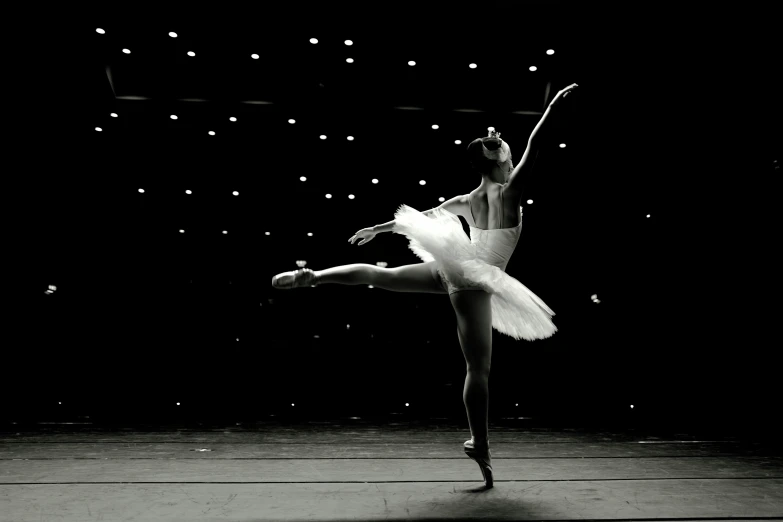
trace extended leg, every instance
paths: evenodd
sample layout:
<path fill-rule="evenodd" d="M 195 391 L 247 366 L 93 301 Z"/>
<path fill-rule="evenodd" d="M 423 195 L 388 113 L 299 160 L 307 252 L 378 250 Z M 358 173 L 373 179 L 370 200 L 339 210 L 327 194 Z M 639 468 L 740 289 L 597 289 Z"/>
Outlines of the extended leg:
<path fill-rule="evenodd" d="M 318 284 L 332 283 L 348 285 L 371 284 L 376 287 L 392 291 L 403 292 L 437 293 L 442 294 L 447 293 L 437 274 L 434 262 L 428 262 L 389 268 L 384 268 L 367 264 L 352 264 L 335 267 L 315 272 Z"/>
<path fill-rule="evenodd" d="M 318 285 L 330 283 L 346 285 L 375 284 L 378 273 L 381 268 L 377 266 L 364 263 L 357 263 L 334 267 L 315 272 Z"/>

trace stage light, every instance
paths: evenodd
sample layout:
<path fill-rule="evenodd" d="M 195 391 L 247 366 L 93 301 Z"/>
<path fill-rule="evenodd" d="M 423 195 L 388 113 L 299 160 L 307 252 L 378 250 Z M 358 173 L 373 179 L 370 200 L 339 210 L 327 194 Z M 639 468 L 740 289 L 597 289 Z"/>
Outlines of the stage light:
<path fill-rule="evenodd" d="M 99 132 L 102 132 L 102 128 L 98 127 L 96 127 L 95 130 Z"/>
<path fill-rule="evenodd" d="M 432 129 L 436 130 L 439 129 L 439 125 L 435 124 L 436 125 L 432 125 Z"/>
<path fill-rule="evenodd" d="M 308 233 L 307 234 L 308 237 L 312 237 L 313 235 L 314 234 L 310 232 Z"/>
<path fill-rule="evenodd" d="M 649 214 L 647 214 L 646 217 L 649 218 L 652 216 Z"/>
<path fill-rule="evenodd" d="M 137 190 L 141 193 L 144 193 L 145 192 L 143 188 L 142 190 L 141 188 Z"/>
<path fill-rule="evenodd" d="M 354 139 L 354 137 L 352 136 L 348 136 L 347 139 L 349 141 L 353 141 Z"/>
<path fill-rule="evenodd" d="M 192 191 L 188 189 L 188 190 L 185 191 L 187 195 L 188 194 L 192 194 Z"/>
<path fill-rule="evenodd" d="M 300 181 L 304 182 L 308 179 L 304 176 L 302 176 L 298 179 L 300 179 Z"/>
<path fill-rule="evenodd" d="M 254 53 L 255 54 L 251 54 L 251 58 L 257 60 L 261 57 L 259 55 Z"/>
<path fill-rule="evenodd" d="M 350 324 L 347 324 L 346 327 L 346 329 L 350 329 Z"/>
<path fill-rule="evenodd" d="M 345 42 L 344 42 L 346 46 L 350 46 L 354 44 L 353 43 L 351 40 L 345 40 Z"/>
<path fill-rule="evenodd" d="M 535 72 L 537 69 L 537 67 L 536 66 L 533 66 L 529 67 L 529 69 L 531 72 Z"/>
<path fill-rule="evenodd" d="M 116 118 L 119 116 L 115 113 L 110 113 L 110 116 Z"/>
<path fill-rule="evenodd" d="M 324 196 L 328 199 L 331 199 L 332 197 L 332 195 L 331 194 L 327 194 Z"/>
<path fill-rule="evenodd" d="M 215 132 L 213 131 L 209 131 L 208 134 L 212 136 L 216 135 L 215 134 Z"/>
<path fill-rule="evenodd" d="M 458 145 L 460 145 L 462 143 L 461 140 L 455 140 L 455 142 L 454 143 Z"/>
<path fill-rule="evenodd" d="M 293 403 L 291 403 L 291 406 L 293 407 L 296 405 Z"/>
<path fill-rule="evenodd" d="M 352 194 L 349 194 L 348 197 L 348 198 L 352 200 L 356 197 Z"/>
<path fill-rule="evenodd" d="M 173 32 L 169 32 L 168 35 L 173 38 L 177 38 L 177 33 Z"/>
<path fill-rule="evenodd" d="M 634 407 L 634 405 L 630 405 L 630 408 L 633 409 Z"/>
<path fill-rule="evenodd" d="M 126 48 L 121 51 L 126 54 L 130 54 L 132 52 L 128 49 Z"/>
<path fill-rule="evenodd" d="M 239 192 L 238 191 L 234 191 L 231 193 L 235 196 L 238 196 L 239 194 Z"/>
<path fill-rule="evenodd" d="M 172 120 L 176 120 L 179 118 L 175 115 L 171 115 L 170 117 Z"/>
<path fill-rule="evenodd" d="M 420 179 L 419 184 L 423 186 L 424 185 L 426 185 L 426 181 L 425 180 L 421 180 Z"/>
<path fill-rule="evenodd" d="M 408 407 L 409 405 L 409 403 L 405 403 L 405 406 Z"/>
<path fill-rule="evenodd" d="M 63 404 L 61 403 L 63 402 L 58 402 L 59 405 Z"/>
<path fill-rule="evenodd" d="M 561 148 L 566 148 L 566 144 L 564 143 L 562 143 L 558 146 Z"/>
<path fill-rule="evenodd" d="M 445 200 L 445 198 L 443 197 L 441 197 L 439 198 L 438 199 L 439 202 L 444 202 Z"/>
<path fill-rule="evenodd" d="M 180 406 L 180 403 L 178 402 L 175 404 L 178 406 Z"/>
<path fill-rule="evenodd" d="M 195 57 L 195 53 L 191 51 L 189 51 L 188 53 L 187 51 L 187 55 L 191 57 Z"/>
<path fill-rule="evenodd" d="M 290 124 L 294 124 L 295 122 L 295 120 L 293 119 L 289 119 L 288 122 Z"/>
<path fill-rule="evenodd" d="M 377 179 L 373 179 L 370 181 L 374 184 L 378 184 L 379 182 L 379 180 Z"/>
<path fill-rule="evenodd" d="M 309 40 L 311 44 L 317 44 L 318 42 L 319 41 L 315 38 L 312 38 Z"/>
<path fill-rule="evenodd" d="M 322 140 L 326 140 L 327 138 L 327 136 L 325 135 L 320 135 L 320 139 Z"/>
<path fill-rule="evenodd" d="M 346 61 L 348 63 L 354 63 L 354 59 L 351 58 L 347 58 Z"/>
<path fill-rule="evenodd" d="M 533 200 L 532 199 L 528 199 L 526 203 L 529 204 L 533 204 Z"/>
<path fill-rule="evenodd" d="M 416 62 L 414 61 L 408 61 L 408 65 L 411 66 L 415 66 L 416 64 Z"/>
<path fill-rule="evenodd" d="M 179 233 L 184 233 L 185 232 L 182 228 L 181 230 L 180 228 Z"/>
<path fill-rule="evenodd" d="M 372 288 L 370 289 L 374 288 L 373 285 L 368 285 L 368 288 Z M 371 336 L 372 338 L 372 335 Z"/>
<path fill-rule="evenodd" d="M 270 235 L 270 232 L 266 231 L 268 232 L 265 232 L 265 235 L 268 236 Z"/>
<path fill-rule="evenodd" d="M 104 30 L 101 28 L 96 28 L 96 32 L 100 34 L 105 34 L 105 30 Z"/>
<path fill-rule="evenodd" d="M 472 63 L 468 65 L 472 69 L 478 68 L 476 67 L 478 66 L 474 63 Z"/>
<path fill-rule="evenodd" d="M 556 52 L 552 49 L 550 49 L 546 51 L 546 54 L 548 55 L 552 55 Z"/>
<path fill-rule="evenodd" d="M 227 231 L 224 230 L 224 231 L 221 232 L 225 235 L 226 233 L 227 235 Z"/>

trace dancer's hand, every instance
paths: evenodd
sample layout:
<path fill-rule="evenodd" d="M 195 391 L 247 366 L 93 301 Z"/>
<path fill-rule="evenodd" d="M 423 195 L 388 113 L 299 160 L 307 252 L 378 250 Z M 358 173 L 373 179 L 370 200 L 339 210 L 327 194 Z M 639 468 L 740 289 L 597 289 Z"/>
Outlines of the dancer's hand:
<path fill-rule="evenodd" d="M 566 87 L 558 92 L 554 99 L 550 102 L 550 106 L 554 106 L 564 99 L 567 95 L 579 87 L 576 83 L 575 83 Z"/>
<path fill-rule="evenodd" d="M 362 245 L 372 240 L 376 236 L 376 232 L 373 231 L 372 228 L 365 228 L 360 230 L 349 239 L 352 245 L 358 238 L 362 240 L 358 245 Z"/>

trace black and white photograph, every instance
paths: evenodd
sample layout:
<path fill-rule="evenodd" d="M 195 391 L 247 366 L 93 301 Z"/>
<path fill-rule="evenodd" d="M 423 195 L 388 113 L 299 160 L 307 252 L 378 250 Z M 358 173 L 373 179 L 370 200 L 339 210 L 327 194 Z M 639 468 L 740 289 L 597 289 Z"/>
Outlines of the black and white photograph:
<path fill-rule="evenodd" d="M 157 3 L 39 6 L 24 16 L 7 16 L 5 153 L 7 258 L 11 259 L 0 398 L 0 522 L 347 521 L 783 521 L 783 438 L 781 434 L 780 275 L 781 45 L 777 2 L 610 2 L 539 0 L 511 2 L 419 2 Z"/>

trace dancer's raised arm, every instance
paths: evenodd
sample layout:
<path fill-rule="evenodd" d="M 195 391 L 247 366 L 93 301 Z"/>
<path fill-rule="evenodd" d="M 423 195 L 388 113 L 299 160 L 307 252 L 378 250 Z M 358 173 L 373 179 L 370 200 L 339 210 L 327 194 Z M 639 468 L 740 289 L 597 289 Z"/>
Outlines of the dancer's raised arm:
<path fill-rule="evenodd" d="M 550 103 L 542 117 L 532 132 L 529 138 L 526 150 L 520 161 L 513 170 L 509 177 L 508 186 L 509 190 L 513 192 L 521 193 L 527 174 L 531 171 L 536 160 L 542 143 L 546 140 L 551 131 L 552 121 L 552 112 L 558 110 L 554 108 L 572 91 L 579 86 L 576 84 L 572 84 L 559 91 Z"/>

